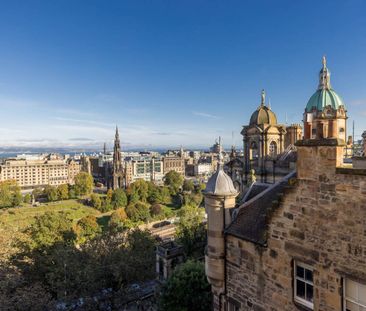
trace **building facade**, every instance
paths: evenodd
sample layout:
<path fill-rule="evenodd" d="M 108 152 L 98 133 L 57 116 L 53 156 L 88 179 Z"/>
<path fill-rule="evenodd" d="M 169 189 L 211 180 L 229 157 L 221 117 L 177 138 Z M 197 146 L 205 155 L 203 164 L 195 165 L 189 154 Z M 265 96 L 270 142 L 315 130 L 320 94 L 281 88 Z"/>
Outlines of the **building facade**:
<path fill-rule="evenodd" d="M 141 156 L 139 157 L 126 158 L 124 162 L 125 163 L 126 181 L 127 186 L 138 179 L 142 179 L 146 181 L 151 181 L 155 183 L 159 184 L 163 183 L 164 173 L 164 164 L 162 158 L 148 157 Z"/>
<path fill-rule="evenodd" d="M 56 186 L 63 184 L 74 184 L 74 178 L 81 170 L 81 166 L 79 162 L 77 162 L 72 159 L 67 159 L 50 155 L 48 156 L 40 157 L 37 159 L 6 159 L 0 166 L 0 181 L 15 180 L 21 188 L 31 188 L 45 186 L 47 185 Z"/>
<path fill-rule="evenodd" d="M 292 159 L 289 155 L 296 151 L 295 144 L 298 140 L 302 138 L 302 127 L 298 124 L 294 124 L 287 126 L 278 123 L 276 114 L 272 110 L 269 104 L 266 104 L 265 95 L 265 91 L 262 89 L 261 98 L 261 102 L 259 106 L 252 114 L 248 125 L 243 126 L 241 133 L 243 137 L 244 155 L 243 159 L 244 163 L 244 170 L 243 179 L 240 186 L 241 190 L 247 185 L 249 173 L 253 169 L 260 178 L 261 182 L 267 182 L 267 176 L 274 174 L 275 161 L 278 167 L 277 174 L 284 176 L 292 169 L 291 165 Z M 238 184 L 241 181 L 237 180 Z"/>
<path fill-rule="evenodd" d="M 169 172 L 170 171 L 174 171 L 182 175 L 183 177 L 185 174 L 185 160 L 182 153 L 182 155 L 180 156 L 164 156 L 163 159 L 163 169 L 165 174 Z"/>
<path fill-rule="evenodd" d="M 315 135 L 297 142 L 297 165 L 296 170 L 274 184 L 264 188 L 260 191 L 254 186 L 250 189 L 254 193 L 240 206 L 235 208 L 235 198 L 237 194 L 231 180 L 227 180 L 223 173 L 215 173 L 205 194 L 205 204 L 208 217 L 208 241 L 206 259 L 206 273 L 214 295 L 214 311 L 237 311 L 241 310 L 262 311 L 292 311 L 299 310 L 344 311 L 364 310 L 366 306 L 366 221 L 366 169 L 344 163 L 344 150 L 346 146 L 343 131 L 336 130 L 337 135 Z M 344 114 L 339 114 L 339 119 L 334 120 L 338 124 L 343 124 Z M 319 114 L 321 109 L 327 111 L 328 105 L 317 107 Z M 304 127 L 309 120 L 305 118 Z M 219 182 L 217 175 L 221 175 Z"/>

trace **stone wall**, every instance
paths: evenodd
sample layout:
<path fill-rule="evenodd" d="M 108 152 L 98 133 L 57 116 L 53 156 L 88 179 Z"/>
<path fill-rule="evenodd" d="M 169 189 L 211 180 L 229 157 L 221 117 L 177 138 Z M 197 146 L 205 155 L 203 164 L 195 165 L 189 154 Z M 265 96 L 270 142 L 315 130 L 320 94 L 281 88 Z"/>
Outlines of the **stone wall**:
<path fill-rule="evenodd" d="M 293 261 L 297 260 L 314 267 L 314 310 L 331 311 L 342 310 L 343 291 L 342 284 L 344 278 L 350 278 L 366 285 L 366 174 L 364 170 L 357 170 L 349 168 L 336 169 L 341 148 L 334 146 L 299 147 L 302 158 L 298 166 L 299 178 L 296 185 L 285 194 L 280 205 L 271 216 L 268 227 L 268 245 L 264 247 L 230 236 L 226 237 L 227 254 L 226 259 L 226 300 L 233 300 L 240 304 L 240 310 L 273 311 L 307 310 L 295 304 L 293 298 Z"/>

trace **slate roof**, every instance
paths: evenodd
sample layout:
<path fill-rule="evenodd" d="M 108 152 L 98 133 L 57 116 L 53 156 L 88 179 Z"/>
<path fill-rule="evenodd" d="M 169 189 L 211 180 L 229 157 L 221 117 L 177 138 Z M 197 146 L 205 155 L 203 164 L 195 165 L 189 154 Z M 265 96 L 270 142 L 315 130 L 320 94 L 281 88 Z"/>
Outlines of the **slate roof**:
<path fill-rule="evenodd" d="M 266 235 L 268 220 L 274 208 L 276 208 L 276 202 L 278 202 L 285 189 L 289 187 L 289 179 L 290 179 L 296 176 L 296 172 L 292 172 L 281 180 L 262 191 L 241 205 L 233 215 L 235 215 L 233 221 L 226 230 L 224 234 L 232 235 L 245 240 L 264 246 L 266 245 L 267 239 Z M 259 186 L 256 190 L 260 190 Z"/>

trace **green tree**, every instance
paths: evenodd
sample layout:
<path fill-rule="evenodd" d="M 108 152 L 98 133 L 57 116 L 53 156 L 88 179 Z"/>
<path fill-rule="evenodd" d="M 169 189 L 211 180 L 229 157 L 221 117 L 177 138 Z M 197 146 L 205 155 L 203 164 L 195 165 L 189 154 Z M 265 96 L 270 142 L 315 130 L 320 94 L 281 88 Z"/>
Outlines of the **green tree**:
<path fill-rule="evenodd" d="M 39 200 L 43 195 L 43 190 L 39 187 L 34 189 L 33 188 L 32 194 L 35 200 Z"/>
<path fill-rule="evenodd" d="M 127 188 L 127 192 L 129 199 L 129 203 L 135 203 L 138 201 L 146 202 L 149 194 L 149 183 L 142 179 L 139 179 L 134 182 Z"/>
<path fill-rule="evenodd" d="M 131 221 L 135 222 L 139 221 L 139 212 L 136 207 L 136 203 L 131 203 L 126 207 L 125 211 L 128 217 Z"/>
<path fill-rule="evenodd" d="M 23 202 L 23 198 L 21 193 L 19 187 L 17 187 L 14 189 L 12 201 L 12 206 L 16 207 L 17 206 L 21 206 L 19 205 Z"/>
<path fill-rule="evenodd" d="M 193 181 L 188 179 L 185 179 L 183 185 L 183 190 L 189 192 L 190 192 L 194 191 L 195 187 Z"/>
<path fill-rule="evenodd" d="M 82 244 L 92 239 L 97 235 L 101 233 L 101 227 L 98 225 L 96 217 L 92 215 L 88 215 L 80 219 L 77 223 L 75 227 L 75 231 L 78 238 L 78 243 Z"/>
<path fill-rule="evenodd" d="M 112 201 L 113 194 L 113 190 L 112 189 L 108 189 L 106 195 L 106 200 L 109 201 L 110 204 Z"/>
<path fill-rule="evenodd" d="M 127 205 L 127 196 L 124 190 L 119 188 L 114 191 L 113 190 L 112 199 L 112 204 L 114 209 L 115 209 L 128 206 Z"/>
<path fill-rule="evenodd" d="M 93 177 L 89 174 L 85 172 L 79 172 L 75 177 L 75 190 L 77 195 L 82 196 L 90 194 L 92 192 L 94 184 Z"/>
<path fill-rule="evenodd" d="M 162 287 L 159 299 L 159 310 L 164 311 L 188 311 L 192 310 L 199 311 L 206 311 L 211 309 L 212 299 L 211 289 L 206 277 L 203 263 L 192 261 L 187 261 L 176 268 L 172 275 Z"/>
<path fill-rule="evenodd" d="M 149 220 L 150 218 L 150 213 L 149 206 L 145 203 L 140 201 L 136 203 L 131 203 L 127 206 L 125 210 L 128 217 L 131 221 L 136 222 L 141 221 L 145 222 Z"/>
<path fill-rule="evenodd" d="M 69 199 L 69 186 L 66 184 L 62 184 L 57 187 L 57 191 L 59 200 L 65 200 Z"/>
<path fill-rule="evenodd" d="M 206 231 L 205 227 L 203 223 L 204 217 L 204 208 L 199 208 L 193 205 L 185 205 L 180 209 L 179 214 L 179 221 L 177 224 L 176 237 L 179 243 L 183 245 L 185 252 L 188 257 L 194 257 L 197 252 L 199 257 L 203 254 L 203 250 L 206 240 Z"/>
<path fill-rule="evenodd" d="M 112 213 L 108 225 L 114 227 L 130 227 L 131 224 L 128 222 L 128 218 L 126 213 L 125 208 L 119 208 Z"/>
<path fill-rule="evenodd" d="M 22 201 L 22 197 L 19 186 L 17 185 L 16 181 L 12 180 L 10 180 L 6 181 L 0 182 L 0 208 L 19 206 Z"/>
<path fill-rule="evenodd" d="M 23 197 L 23 202 L 29 204 L 33 203 L 32 202 L 32 195 L 28 193 Z"/>
<path fill-rule="evenodd" d="M 150 206 L 150 213 L 152 217 L 158 216 L 158 215 L 162 214 L 163 210 L 162 211 L 162 206 L 160 204 L 156 203 L 155 203 Z"/>
<path fill-rule="evenodd" d="M 101 210 L 102 204 L 102 202 L 99 196 L 99 195 L 92 193 L 90 198 L 90 202 L 91 206 L 95 208 L 96 209 Z"/>
<path fill-rule="evenodd" d="M 32 243 L 32 248 L 38 248 L 50 246 L 58 242 L 71 242 L 76 238 L 72 231 L 72 221 L 65 212 L 47 212 L 44 214 L 36 217 L 34 223 L 27 229 L 27 233 L 30 235 Z"/>
<path fill-rule="evenodd" d="M 47 201 L 51 202 L 59 200 L 58 199 L 58 192 L 56 187 L 49 185 L 48 185 L 44 188 L 43 193 L 44 195 L 47 199 Z"/>
<path fill-rule="evenodd" d="M 170 188 L 172 193 L 172 194 L 176 194 L 182 186 L 183 184 L 183 176 L 180 174 L 174 171 L 170 171 L 165 175 L 164 180 L 164 184 Z"/>

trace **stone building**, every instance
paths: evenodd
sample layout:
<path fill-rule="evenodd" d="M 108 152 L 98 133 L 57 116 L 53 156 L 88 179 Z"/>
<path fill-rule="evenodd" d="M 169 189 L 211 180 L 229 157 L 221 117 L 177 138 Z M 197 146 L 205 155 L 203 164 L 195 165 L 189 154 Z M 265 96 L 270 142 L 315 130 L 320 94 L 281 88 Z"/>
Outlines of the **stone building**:
<path fill-rule="evenodd" d="M 72 159 L 67 159 L 54 155 L 49 155 L 47 156 L 42 156 L 35 158 L 17 158 L 5 159 L 0 165 L 0 181 L 15 180 L 20 187 L 25 188 L 29 188 L 40 187 L 48 185 L 57 186 L 63 184 L 74 184 L 74 178 L 81 170 L 81 164 Z"/>
<path fill-rule="evenodd" d="M 306 106 L 304 114 L 304 139 L 316 138 L 318 139 L 325 138 L 339 138 L 346 142 L 347 135 L 346 130 L 347 111 L 342 99 L 332 88 L 330 82 L 330 71 L 326 65 L 326 58 L 323 56 L 323 66 L 319 73 L 319 83 L 317 91 L 310 98 Z"/>
<path fill-rule="evenodd" d="M 185 160 L 183 151 L 181 149 L 180 155 L 166 155 L 163 157 L 163 161 L 164 169 L 163 167 L 164 173 L 164 174 L 168 173 L 170 171 L 174 171 L 184 176 L 185 174 Z"/>
<path fill-rule="evenodd" d="M 284 311 L 307 310 L 335 311 L 346 310 L 366 310 L 366 170 L 344 163 L 345 136 L 338 129 L 335 136 L 333 124 L 343 124 L 344 114 L 339 114 L 326 125 L 322 119 L 321 136 L 317 134 L 297 142 L 297 164 L 296 171 L 292 172 L 276 183 L 262 188 L 253 186 L 244 203 L 235 209 L 235 198 L 237 194 L 230 178 L 222 170 L 218 170 L 209 182 L 205 195 L 205 205 L 208 216 L 208 241 L 206 253 L 206 273 L 214 295 L 214 311 L 237 311 L 241 310 L 264 311 Z M 304 127 L 308 126 L 309 119 L 304 118 Z M 323 135 L 331 131 L 332 135 Z"/>
<path fill-rule="evenodd" d="M 287 126 L 278 123 L 276 114 L 271 109 L 270 105 L 265 103 L 265 91 L 262 89 L 261 98 L 261 102 L 259 106 L 252 114 L 250 120 L 249 125 L 243 126 L 242 130 L 244 151 L 243 179 L 241 183 L 241 191 L 247 183 L 249 173 L 253 168 L 260 178 L 261 182 L 267 182 L 267 175 L 272 175 L 274 170 L 275 160 L 278 167 L 277 174 L 284 176 L 292 169 L 291 162 L 292 158 L 287 156 L 296 150 L 295 143 L 302 138 L 302 127 L 298 124 L 294 124 Z"/>

